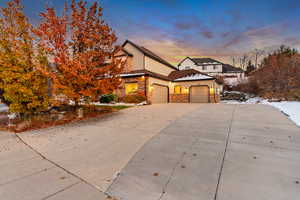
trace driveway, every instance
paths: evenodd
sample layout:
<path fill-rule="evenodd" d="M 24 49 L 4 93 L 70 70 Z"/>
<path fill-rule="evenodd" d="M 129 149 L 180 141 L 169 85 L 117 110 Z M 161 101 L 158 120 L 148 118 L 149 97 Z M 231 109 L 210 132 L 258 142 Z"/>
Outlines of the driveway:
<path fill-rule="evenodd" d="M 76 200 L 100 200 L 105 199 L 104 193 L 122 200 L 195 199 L 211 200 L 215 199 L 224 200 L 297 199 L 300 193 L 300 130 L 282 114 L 274 108 L 263 105 L 189 104 L 166 104 L 132 108 L 107 116 L 102 119 L 39 131 L 30 132 L 16 136 L 8 133 L 0 133 L 0 199 L 40 200 L 44 199 L 57 200 L 71 199 Z"/>

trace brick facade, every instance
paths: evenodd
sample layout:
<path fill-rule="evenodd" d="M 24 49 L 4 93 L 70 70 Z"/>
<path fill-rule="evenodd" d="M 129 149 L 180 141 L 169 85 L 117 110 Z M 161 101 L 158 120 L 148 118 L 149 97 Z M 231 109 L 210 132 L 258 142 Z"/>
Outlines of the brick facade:
<path fill-rule="evenodd" d="M 170 94 L 169 101 L 170 99 L 170 103 L 189 103 L 189 94 Z"/>
<path fill-rule="evenodd" d="M 147 77 L 132 77 L 128 78 L 122 78 L 122 82 L 119 87 L 116 93 L 119 97 L 123 97 L 126 96 L 125 88 L 125 84 L 128 83 L 137 83 L 138 85 L 138 89 L 137 93 L 139 94 L 143 94 L 143 95 L 147 96 L 146 93 L 146 85 Z"/>

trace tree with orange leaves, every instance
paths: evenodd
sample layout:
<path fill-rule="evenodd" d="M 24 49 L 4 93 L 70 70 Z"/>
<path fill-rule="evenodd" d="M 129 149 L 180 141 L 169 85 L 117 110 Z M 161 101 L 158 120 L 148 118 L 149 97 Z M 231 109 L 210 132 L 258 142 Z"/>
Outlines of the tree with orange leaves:
<path fill-rule="evenodd" d="M 4 100 L 9 103 L 9 111 L 21 114 L 32 114 L 47 110 L 49 105 L 48 90 L 48 82 L 47 77 L 43 76 L 43 74 L 38 71 L 37 68 L 46 58 L 39 50 L 34 47 L 35 38 L 31 31 L 32 27 L 24 13 L 20 0 L 12 0 L 7 3 L 7 7 L 2 7 L 0 10 L 0 90 L 2 91 Z"/>
<path fill-rule="evenodd" d="M 102 8 L 98 6 L 96 2 L 89 7 L 86 2 L 81 0 L 76 3 L 75 0 L 72 0 L 70 10 L 66 7 L 62 15 L 60 17 L 53 8 L 47 8 L 46 12 L 41 13 L 42 21 L 38 27 L 34 32 L 38 36 L 40 48 L 49 56 L 50 66 L 40 65 L 40 70 L 50 78 L 52 82 L 52 88 L 54 96 L 62 95 L 68 99 L 73 101 L 77 105 L 84 100 L 85 104 L 96 100 L 99 95 L 103 94 L 112 93 L 120 84 L 119 76 L 125 63 L 113 57 L 120 48 L 114 44 L 118 39 L 115 34 L 109 26 L 102 20 Z"/>

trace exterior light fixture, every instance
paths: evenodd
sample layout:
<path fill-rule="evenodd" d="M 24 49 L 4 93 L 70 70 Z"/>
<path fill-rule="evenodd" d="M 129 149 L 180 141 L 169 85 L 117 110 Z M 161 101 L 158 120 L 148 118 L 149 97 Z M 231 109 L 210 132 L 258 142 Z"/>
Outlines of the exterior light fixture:
<path fill-rule="evenodd" d="M 141 79 L 144 80 L 145 78 L 145 76 L 142 76 Z"/>

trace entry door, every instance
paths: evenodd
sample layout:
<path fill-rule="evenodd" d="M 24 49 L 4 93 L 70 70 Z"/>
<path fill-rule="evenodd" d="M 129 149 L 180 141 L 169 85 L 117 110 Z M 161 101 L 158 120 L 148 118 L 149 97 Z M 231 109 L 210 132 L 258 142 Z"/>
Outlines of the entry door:
<path fill-rule="evenodd" d="M 208 86 L 192 86 L 190 89 L 190 102 L 193 103 L 209 103 L 209 90 Z"/>
<path fill-rule="evenodd" d="M 153 104 L 164 103 L 168 103 L 168 87 L 166 86 L 157 85 L 153 85 L 152 96 L 152 102 Z"/>

